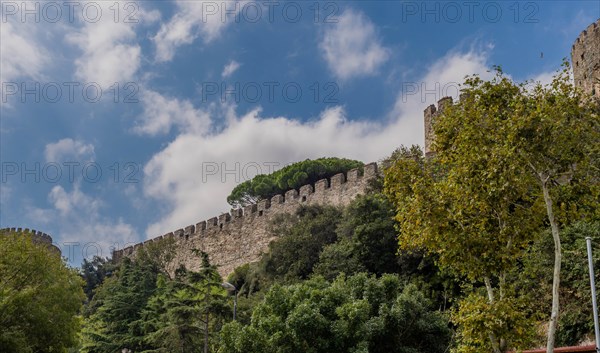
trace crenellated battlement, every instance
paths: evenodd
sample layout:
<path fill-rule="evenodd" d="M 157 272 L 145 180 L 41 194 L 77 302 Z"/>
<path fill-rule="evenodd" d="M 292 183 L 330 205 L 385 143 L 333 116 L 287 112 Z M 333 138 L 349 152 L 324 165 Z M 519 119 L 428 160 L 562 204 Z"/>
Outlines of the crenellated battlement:
<path fill-rule="evenodd" d="M 60 253 L 60 249 L 53 244 L 53 240 L 51 236 L 43 232 L 34 229 L 15 227 L 10 228 L 4 228 L 0 229 L 0 234 L 10 234 L 19 233 L 31 236 L 34 243 L 38 243 L 45 244 L 54 249 Z"/>
<path fill-rule="evenodd" d="M 585 92 L 594 94 L 600 98 L 600 18 L 597 21 L 591 24 L 583 31 L 580 34 L 572 46 L 571 56 L 574 78 L 576 86 L 582 88 Z"/>
<path fill-rule="evenodd" d="M 589 35 L 593 35 L 594 31 L 598 29 L 600 26 L 600 19 L 597 20 L 597 21 L 589 25 L 586 29 L 582 31 L 578 37 L 573 45 L 573 49 L 575 49 L 576 45 L 580 44 L 586 41 L 587 40 Z"/>
<path fill-rule="evenodd" d="M 453 98 L 449 96 L 441 98 L 438 102 L 437 107 L 433 103 L 424 110 L 424 133 L 425 143 L 424 150 L 426 155 L 429 155 L 433 152 L 432 149 L 435 138 L 435 135 L 433 129 L 433 125 L 436 117 L 440 115 L 447 107 L 453 105 Z"/>
<path fill-rule="evenodd" d="M 205 251 L 211 255 L 211 261 L 220 266 L 220 272 L 225 275 L 231 272 L 236 267 L 245 263 L 257 260 L 261 253 L 266 250 L 268 243 L 272 240 L 267 231 L 267 226 L 269 222 L 275 215 L 285 213 L 292 213 L 302 204 L 346 205 L 359 194 L 365 194 L 369 181 L 378 175 L 377 163 L 371 163 L 364 166 L 362 175 L 359 169 L 353 169 L 345 173 L 339 173 L 328 179 L 322 179 L 314 183 L 301 186 L 298 190 L 293 189 L 286 192 L 241 208 L 233 209 L 216 217 L 210 218 L 141 243 L 113 252 L 113 258 L 117 260 L 125 256 L 133 255 L 140 248 L 154 241 L 170 237 L 174 238 L 178 246 L 177 260 L 193 268 L 196 264 L 194 259 L 189 252 L 193 247 Z"/>

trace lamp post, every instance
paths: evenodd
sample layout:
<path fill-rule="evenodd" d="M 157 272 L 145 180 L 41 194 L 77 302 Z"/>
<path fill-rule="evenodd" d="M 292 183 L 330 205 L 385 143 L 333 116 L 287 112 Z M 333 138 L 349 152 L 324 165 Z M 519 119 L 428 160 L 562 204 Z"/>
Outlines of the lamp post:
<path fill-rule="evenodd" d="M 236 320 L 237 304 L 237 293 L 238 295 L 237 289 L 234 285 L 228 282 L 224 282 L 220 285 L 228 291 L 233 292 L 234 296 L 234 301 L 233 318 L 234 322 Z"/>
<path fill-rule="evenodd" d="M 586 237 L 588 260 L 589 269 L 590 283 L 592 298 L 593 309 L 594 321 L 595 332 L 596 352 L 600 352 L 600 330 L 598 316 L 598 308 L 597 304 L 596 295 L 595 281 L 592 251 L 592 241 L 591 237 Z"/>

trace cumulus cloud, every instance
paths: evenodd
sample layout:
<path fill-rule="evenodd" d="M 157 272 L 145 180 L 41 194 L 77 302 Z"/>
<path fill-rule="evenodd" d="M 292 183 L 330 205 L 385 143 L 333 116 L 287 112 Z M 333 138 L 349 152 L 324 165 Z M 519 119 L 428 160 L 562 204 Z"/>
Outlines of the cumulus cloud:
<path fill-rule="evenodd" d="M 235 17 L 245 2 L 237 0 L 223 2 L 217 2 L 210 0 L 199 0 L 195 1 L 181 0 L 177 0 L 177 11 L 168 22 L 162 24 L 158 32 L 153 38 L 156 48 L 156 60 L 160 62 L 170 61 L 174 57 L 176 49 L 181 46 L 193 43 L 197 38 L 201 37 L 205 43 L 211 42 L 218 37 L 230 22 L 231 18 Z"/>
<path fill-rule="evenodd" d="M 136 122 L 134 129 L 135 133 L 150 135 L 152 136 L 169 133 L 173 127 L 177 127 L 179 131 L 188 131 L 194 133 L 202 133 L 206 132 L 210 125 L 210 116 L 208 111 L 194 108 L 191 102 L 184 100 L 180 100 L 176 98 L 166 97 L 154 91 L 148 90 L 144 90 L 141 95 L 141 102 L 145 110 Z"/>
<path fill-rule="evenodd" d="M 140 67 L 141 61 L 141 48 L 136 39 L 135 27 L 143 23 L 151 23 L 157 20 L 159 16 L 157 11 L 148 12 L 144 11 L 140 2 L 130 2 L 125 6 L 135 6 L 135 10 L 132 15 L 131 10 L 122 9 L 118 12 L 119 18 L 115 19 L 114 3 L 108 2 L 95 2 L 93 8 L 99 8 L 101 15 L 97 21 L 84 20 L 81 27 L 69 33 L 66 37 L 68 42 L 76 45 L 82 51 L 82 55 L 75 60 L 76 72 L 76 77 L 85 82 L 93 82 L 98 84 L 104 89 L 109 87 L 115 83 L 131 81 Z"/>
<path fill-rule="evenodd" d="M 78 161 L 85 161 L 85 162 L 93 160 L 95 156 L 94 145 L 92 144 L 88 144 L 82 141 L 69 138 L 65 138 L 56 142 L 47 144 L 44 151 L 46 162 Z"/>
<path fill-rule="evenodd" d="M 285 117 L 264 117 L 259 108 L 240 116 L 231 111 L 224 127 L 216 131 L 207 129 L 202 132 L 182 131 L 169 145 L 153 156 L 144 169 L 144 192 L 147 197 L 159 200 L 170 207 L 170 211 L 160 219 L 147 227 L 146 236 L 153 237 L 214 216 L 229 209 L 225 198 L 236 184 L 261 172 L 265 173 L 289 163 L 310 158 L 329 156 L 351 158 L 369 162 L 376 161 L 386 156 L 401 144 L 423 144 L 423 111 L 428 104 L 435 103 L 445 92 L 434 95 L 421 92 L 414 94 L 407 95 L 399 94 L 397 103 L 382 122 L 349 120 L 343 107 L 334 107 L 326 110 L 309 122 L 302 122 Z M 488 76 L 485 54 L 468 53 L 451 53 L 441 59 L 419 81 L 432 88 L 438 82 L 443 86 L 448 82 L 461 82 L 467 74 L 478 73 L 484 77 Z M 189 109 L 188 102 L 172 101 L 185 109 Z M 213 112 L 206 112 L 214 122 Z"/>
<path fill-rule="evenodd" d="M 234 72 L 238 70 L 241 65 L 237 61 L 233 60 L 231 62 L 225 66 L 222 72 L 221 76 L 224 78 L 230 77 Z"/>
<path fill-rule="evenodd" d="M 320 48 L 329 68 L 337 78 L 344 80 L 355 77 L 373 75 L 381 65 L 386 62 L 389 57 L 389 50 L 382 46 L 377 34 L 375 27 L 368 17 L 361 12 L 348 9 L 338 17 L 338 22 L 325 29 L 323 37 L 320 43 Z"/>
<path fill-rule="evenodd" d="M 0 82 L 8 82 L 25 78 L 36 80 L 41 79 L 47 66 L 52 61 L 52 54 L 44 44 L 44 36 L 46 41 L 54 36 L 56 26 L 52 27 L 43 21 L 36 24 L 34 14 L 28 14 L 23 21 L 23 9 L 32 10 L 41 5 L 33 1 L 24 1 L 22 2 L 3 2 L 2 9 L 2 30 L 0 30 L 0 51 L 2 55 L 0 62 Z"/>
<path fill-rule="evenodd" d="M 95 200 L 91 197 L 84 194 L 76 184 L 74 191 L 68 192 L 61 186 L 54 186 L 50 192 L 48 197 L 55 209 L 59 211 L 64 216 L 70 214 L 76 209 L 85 209 L 94 214 L 97 213 L 99 205 L 99 201 Z"/>
<path fill-rule="evenodd" d="M 417 80 L 403 82 L 402 91 L 398 94 L 392 114 L 393 117 L 403 116 L 409 111 L 418 111 L 422 112 L 428 105 L 437 103 L 438 100 L 446 96 L 450 96 L 456 100 L 459 96 L 460 85 L 468 75 L 477 74 L 483 79 L 491 79 L 495 73 L 490 71 L 487 61 L 488 55 L 486 51 L 480 52 L 473 50 L 465 53 L 455 52 L 451 52 L 433 64 L 425 75 L 421 78 Z M 415 132 L 419 136 L 423 136 L 423 125 L 415 126 Z"/>
<path fill-rule="evenodd" d="M 111 248 L 121 248 L 128 244 L 134 244 L 138 239 L 138 235 L 134 227 L 126 223 L 121 218 L 115 219 L 103 216 L 107 206 L 101 197 L 93 196 L 85 192 L 82 187 L 82 180 L 76 178 L 70 182 L 69 187 L 58 185 L 53 186 L 46 197 L 51 207 L 44 208 L 34 207 L 27 207 L 27 214 L 33 224 L 38 224 L 40 229 L 54 229 L 56 233 L 52 234 L 54 240 L 72 265 L 79 265 L 83 259 L 96 255 L 103 256 L 111 256 Z M 93 144 L 70 138 L 66 138 L 50 143 L 45 146 L 44 155 L 47 162 L 59 163 L 70 162 L 87 163 L 95 160 L 95 148 Z"/>
<path fill-rule="evenodd" d="M 104 257 L 111 256 L 112 248 L 121 248 L 135 243 L 139 237 L 133 227 L 120 219 L 107 218 L 102 215 L 102 209 L 106 206 L 101 199 L 90 196 L 81 190 L 80 184 L 75 182 L 70 191 L 59 185 L 53 187 L 48 195 L 48 200 L 51 204 L 51 208 L 32 208 L 27 211 L 29 217 L 43 228 L 55 228 L 56 233 L 52 234 L 54 242 L 61 248 L 63 256 L 67 257 L 71 265 L 79 265 L 84 258 L 89 258 L 95 255 Z"/>
<path fill-rule="evenodd" d="M 0 81 L 5 82 L 9 82 L 20 77 L 38 78 L 48 58 L 43 47 L 36 39 L 35 26 L 26 26 L 13 22 L 8 21 L 2 24 L 2 31 L 0 31 L 0 51 L 2 53 Z"/>

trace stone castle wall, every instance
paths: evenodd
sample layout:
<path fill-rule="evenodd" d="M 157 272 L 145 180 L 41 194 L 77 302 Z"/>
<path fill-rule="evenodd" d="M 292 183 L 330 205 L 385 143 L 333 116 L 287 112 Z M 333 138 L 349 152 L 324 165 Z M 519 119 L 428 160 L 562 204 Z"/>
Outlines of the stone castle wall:
<path fill-rule="evenodd" d="M 313 185 L 305 185 L 296 190 L 289 190 L 283 195 L 277 195 L 268 200 L 262 200 L 256 204 L 240 209 L 234 209 L 230 212 L 166 234 L 131 247 L 115 251 L 112 258 L 117 260 L 124 256 L 133 255 L 138 249 L 151 242 L 170 237 L 176 240 L 176 256 L 171 265 L 174 268 L 181 264 L 192 270 L 199 270 L 201 259 L 192 253 L 192 249 L 197 249 L 208 253 L 212 264 L 217 265 L 221 275 L 225 276 L 231 273 L 237 267 L 250 262 L 257 261 L 268 248 L 269 243 L 277 236 L 269 233 L 268 226 L 275 216 L 284 213 L 292 213 L 301 205 L 326 205 L 341 206 L 349 204 L 357 195 L 365 193 L 369 185 L 369 181 L 375 178 L 377 174 L 377 163 L 371 163 L 364 166 L 363 175 L 356 169 L 351 170 L 346 174 L 337 174 L 328 179 L 319 180 Z"/>
<path fill-rule="evenodd" d="M 580 35 L 573 44 L 571 54 L 575 85 L 582 88 L 586 92 L 593 93 L 600 98 L 600 18 L 596 22 L 587 27 Z"/>
<path fill-rule="evenodd" d="M 258 260 L 261 254 L 268 249 L 268 244 L 274 239 L 274 235 L 269 233 L 267 228 L 274 216 L 284 213 L 293 213 L 300 204 L 346 205 L 358 195 L 366 192 L 369 181 L 377 175 L 377 164 L 371 163 L 364 166 L 364 175 L 359 175 L 358 170 L 352 170 L 347 173 L 333 176 L 330 180 L 324 179 L 317 182 L 313 185 L 306 185 L 297 190 L 290 190 L 284 195 L 278 195 L 268 200 L 262 200 L 258 204 L 235 210 L 196 224 L 166 234 L 157 238 L 114 252 L 113 260 L 132 255 L 145 244 L 167 237 L 174 237 L 177 245 L 177 255 L 172 265 L 176 266 L 181 263 L 194 270 L 198 269 L 201 260 L 191 252 L 195 248 L 208 253 L 212 263 L 217 265 L 222 276 L 229 274 L 238 266 Z M 573 45 L 571 54 L 575 81 L 575 85 L 600 97 L 600 19 L 581 33 Z M 438 105 L 431 105 L 424 110 L 424 122 L 425 128 L 424 145 L 426 155 L 432 155 L 435 138 L 432 127 L 436 118 L 449 106 L 453 104 L 453 97 L 444 97 L 438 101 Z"/>
<path fill-rule="evenodd" d="M 6 228 L 0 229 L 0 234 L 9 234 L 20 233 L 24 235 L 30 235 L 34 243 L 45 244 L 55 250 L 60 254 L 60 249 L 54 245 L 51 236 L 47 234 L 40 231 L 37 231 L 33 229 L 23 228 L 16 228 Z"/>
<path fill-rule="evenodd" d="M 452 105 L 453 101 L 452 97 L 446 97 L 439 99 L 437 107 L 433 104 L 427 107 L 424 111 L 424 151 L 427 157 L 433 153 L 433 146 L 435 135 L 433 129 L 433 125 L 436 117 L 440 115 L 446 107 Z"/>
<path fill-rule="evenodd" d="M 588 93 L 592 93 L 600 98 L 600 18 L 597 21 L 586 28 L 575 41 L 572 47 L 571 55 L 575 85 Z M 438 101 L 438 106 L 431 105 L 424 110 L 424 150 L 426 155 L 431 155 L 435 137 L 433 130 L 433 125 L 436 117 L 440 115 L 444 108 L 453 104 L 452 97 L 444 97 Z"/>

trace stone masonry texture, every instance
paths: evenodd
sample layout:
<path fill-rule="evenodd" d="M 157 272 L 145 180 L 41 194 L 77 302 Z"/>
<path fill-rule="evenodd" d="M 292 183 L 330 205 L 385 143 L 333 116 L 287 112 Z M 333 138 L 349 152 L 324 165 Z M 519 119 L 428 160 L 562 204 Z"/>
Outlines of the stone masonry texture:
<path fill-rule="evenodd" d="M 297 190 L 293 189 L 288 191 L 283 195 L 277 195 L 268 200 L 261 200 L 256 204 L 240 209 L 234 209 L 230 212 L 166 234 L 139 244 L 113 252 L 113 259 L 117 260 L 124 256 L 130 256 L 146 244 L 170 236 L 176 240 L 176 255 L 169 267 L 172 271 L 181 264 L 192 270 L 199 270 L 201 260 L 191 249 L 197 249 L 208 253 L 212 264 L 216 265 L 220 274 L 226 276 L 239 266 L 258 260 L 267 249 L 270 242 L 277 237 L 268 231 L 269 225 L 275 216 L 284 213 L 292 213 L 301 205 L 326 205 L 341 206 L 348 205 L 357 195 L 366 193 L 370 180 L 374 179 L 378 172 L 376 163 L 371 163 L 364 166 L 363 175 L 360 174 L 358 169 L 354 169 L 345 174 L 340 173 L 328 179 L 319 180 L 313 185 L 304 185 Z"/>

